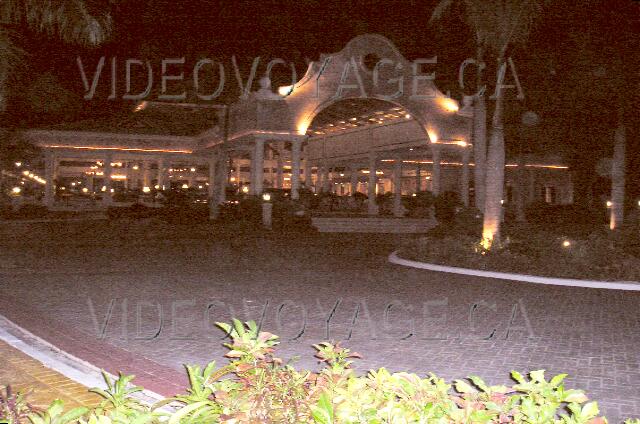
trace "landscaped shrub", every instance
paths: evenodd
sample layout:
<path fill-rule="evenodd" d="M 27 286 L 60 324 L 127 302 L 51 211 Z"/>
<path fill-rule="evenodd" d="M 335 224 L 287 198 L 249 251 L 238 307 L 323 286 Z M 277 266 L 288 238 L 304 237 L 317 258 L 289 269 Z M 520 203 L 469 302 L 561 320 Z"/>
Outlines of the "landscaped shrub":
<path fill-rule="evenodd" d="M 464 235 L 459 232 L 449 231 L 449 227 L 440 225 L 427 234 L 427 237 L 412 242 L 401 250 L 401 256 L 420 261 L 458 267 L 495 271 L 563 278 L 572 278 L 593 280 L 640 281 L 640 257 L 632 253 L 631 238 L 622 233 L 600 230 L 583 239 L 561 236 L 529 226 L 510 227 L 505 229 L 502 245 L 488 251 L 482 248 L 479 243 L 480 238 L 476 235 L 472 236 Z"/>
<path fill-rule="evenodd" d="M 29 415 L 37 413 L 38 409 L 34 407 L 26 401 L 25 394 L 18 392 L 14 392 L 10 386 L 0 388 L 0 423 L 15 424 L 27 421 Z"/>
<path fill-rule="evenodd" d="M 295 200 L 287 198 L 286 198 L 273 202 L 272 217 L 272 227 L 277 230 L 284 231 L 316 231 L 312 224 L 310 212 L 303 202 L 299 200 Z"/>
<path fill-rule="evenodd" d="M 434 203 L 435 211 L 435 216 L 440 224 L 450 223 L 454 220 L 459 208 L 462 206 L 457 193 L 449 191 L 445 191 L 437 196 Z"/>
<path fill-rule="evenodd" d="M 140 219 L 149 218 L 154 216 L 158 216 L 158 209 L 149 207 L 139 204 L 135 204 L 127 207 L 116 207 L 112 206 L 107 209 L 107 215 L 109 219 L 119 219 L 123 218 L 136 219 Z"/>
<path fill-rule="evenodd" d="M 403 197 L 403 205 L 407 211 L 408 215 L 413 218 L 430 218 L 432 215 L 432 210 L 435 199 L 431 192 L 425 191 L 415 193 L 415 196 L 407 196 Z"/>
<path fill-rule="evenodd" d="M 607 423 L 599 414 L 597 402 L 590 402 L 581 390 L 565 389 L 563 381 L 567 375 L 561 374 L 547 380 L 543 370 L 532 371 L 527 378 L 514 370 L 511 375 L 516 384 L 509 387 L 503 385 L 491 386 L 475 375 L 449 384 L 432 374 L 425 377 L 403 372 L 391 373 L 383 368 L 358 377 L 351 368 L 351 360 L 360 356 L 336 344 L 322 343 L 315 345 L 316 356 L 325 366 L 320 372 L 298 371 L 274 355 L 274 348 L 278 343 L 278 336 L 260 330 L 254 322 L 242 323 L 234 319 L 232 324 L 217 323 L 232 339 L 227 343 L 229 363 L 219 369 L 213 361 L 203 369 L 197 366 L 186 366 L 190 384 L 187 392 L 148 407 L 132 397 L 143 388 L 130 385 L 133 376 L 121 376 L 114 382 L 105 374 L 107 390 L 91 389 L 105 399 L 96 409 L 78 408 L 65 413 L 61 401 L 54 401 L 46 411 L 29 413 L 31 424 L 61 424 L 76 422 L 83 424 L 142 423 L 194 424 L 217 423 L 314 423 L 329 424 L 394 423 L 478 424 L 503 423 L 538 424 L 596 424 Z M 25 422 L 23 417 L 11 423 Z M 637 420 L 629 423 L 640 424 Z"/>
<path fill-rule="evenodd" d="M 549 232 L 576 237 L 583 237 L 603 227 L 606 223 L 606 214 L 604 208 L 599 206 L 591 207 L 586 207 L 574 204 L 564 205 L 552 205 L 542 202 L 536 202 L 527 206 L 525 212 L 525 216 L 528 223 L 544 229 Z"/>

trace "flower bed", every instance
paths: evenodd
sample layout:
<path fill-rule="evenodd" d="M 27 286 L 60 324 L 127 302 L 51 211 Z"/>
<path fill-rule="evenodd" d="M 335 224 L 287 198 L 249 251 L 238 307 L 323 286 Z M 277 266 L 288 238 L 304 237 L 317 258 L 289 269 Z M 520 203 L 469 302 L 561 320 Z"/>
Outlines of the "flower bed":
<path fill-rule="evenodd" d="M 565 237 L 530 228 L 527 230 L 512 231 L 505 239 L 504 244 L 489 251 L 483 248 L 475 236 L 447 234 L 441 237 L 426 237 L 411 241 L 402 247 L 398 253 L 401 258 L 441 265 L 487 271 L 533 275 L 545 277 L 579 279 L 605 281 L 640 281 L 640 251 L 636 234 L 597 232 L 581 239 Z"/>
<path fill-rule="evenodd" d="M 0 422 L 12 423 L 55 424 L 75 423 L 92 424 L 129 423 L 319 423 L 323 424 L 338 423 L 508 423 L 599 424 L 607 421 L 599 415 L 597 402 L 590 402 L 581 390 L 565 389 L 563 382 L 566 375 L 562 374 L 547 380 L 543 370 L 531 371 L 528 378 L 515 371 L 511 374 L 516 384 L 509 386 L 491 386 L 475 376 L 449 384 L 432 374 L 426 377 L 402 372 L 393 374 L 383 368 L 358 377 L 350 368 L 351 360 L 359 355 L 337 345 L 326 343 L 315 345 L 317 358 L 326 365 L 320 372 L 298 371 L 274 356 L 274 347 L 278 342 L 278 336 L 259 330 L 254 322 L 242 323 L 234 319 L 233 324 L 217 323 L 233 340 L 227 344 L 230 363 L 218 369 L 213 361 L 203 369 L 197 366 L 186 366 L 191 388 L 185 393 L 149 406 L 136 399 L 135 394 L 143 389 L 131 385 L 132 376 L 121 376 L 113 382 L 105 373 L 106 390 L 91 389 L 105 399 L 96 409 L 78 408 L 65 412 L 61 401 L 54 401 L 45 412 L 32 410 L 22 396 L 0 391 Z M 640 424 L 638 420 L 627 420 L 629 424 Z"/>

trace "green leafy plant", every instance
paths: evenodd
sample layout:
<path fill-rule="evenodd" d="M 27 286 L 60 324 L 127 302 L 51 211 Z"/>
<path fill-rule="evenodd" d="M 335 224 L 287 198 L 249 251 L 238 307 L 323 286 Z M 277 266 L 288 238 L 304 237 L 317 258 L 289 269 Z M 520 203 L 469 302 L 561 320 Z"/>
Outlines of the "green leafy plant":
<path fill-rule="evenodd" d="M 95 409 L 77 408 L 65 413 L 62 401 L 56 400 L 45 411 L 28 414 L 31 424 L 199 424 L 280 423 L 359 424 L 363 423 L 506 424 L 606 424 L 606 419 L 601 416 L 597 403 L 589 400 L 583 391 L 564 388 L 565 373 L 546 379 L 544 370 L 531 371 L 526 377 L 514 370 L 511 375 L 516 384 L 509 386 L 488 384 L 478 376 L 455 380 L 450 384 L 432 374 L 424 377 L 406 372 L 391 373 L 383 367 L 360 376 L 351 370 L 352 360 L 360 356 L 337 344 L 325 342 L 314 345 L 316 356 L 324 366 L 319 372 L 301 371 L 273 356 L 279 337 L 260 330 L 254 321 L 244 323 L 234 319 L 231 324 L 217 323 L 231 339 L 227 356 L 231 361 L 219 369 L 213 361 L 203 368 L 195 365 L 185 366 L 190 385 L 186 392 L 149 406 L 135 398 L 142 388 L 132 384 L 133 376 L 120 375 L 115 381 L 103 372 L 107 389 L 91 389 L 105 399 Z M 25 416 L 22 412 L 11 424 L 23 423 Z M 624 424 L 640 424 L 639 420 L 627 420 Z M 19 405 L 26 405 L 21 397 Z"/>
<path fill-rule="evenodd" d="M 21 422 L 26 419 L 28 415 L 36 411 L 36 409 L 26 401 L 27 394 L 20 392 L 14 392 L 9 384 L 5 387 L 0 388 L 0 423 L 12 424 Z"/>
<path fill-rule="evenodd" d="M 89 412 L 89 408 L 83 407 L 75 408 L 65 413 L 64 410 L 64 403 L 60 400 L 54 400 L 45 411 L 29 415 L 29 420 L 34 424 L 65 424 L 75 422 L 84 415 Z"/>

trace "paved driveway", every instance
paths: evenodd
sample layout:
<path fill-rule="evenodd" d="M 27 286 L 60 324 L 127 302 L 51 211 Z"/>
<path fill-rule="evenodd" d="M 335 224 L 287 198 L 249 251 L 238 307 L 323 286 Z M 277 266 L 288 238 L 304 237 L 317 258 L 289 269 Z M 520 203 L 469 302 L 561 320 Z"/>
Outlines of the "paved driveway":
<path fill-rule="evenodd" d="M 614 423 L 625 417 L 640 417 L 640 293 L 534 285 L 434 273 L 387 264 L 386 256 L 402 239 L 392 236 L 349 235 L 271 236 L 248 231 L 242 236 L 202 230 L 163 229 L 152 237 L 133 224 L 127 227 L 93 223 L 91 228 L 38 227 L 26 238 L 18 237 L 16 230 L 4 236 L 1 296 L 4 313 L 20 324 L 87 359 L 139 373 L 145 364 L 157 365 L 144 382 L 157 376 L 168 381 L 182 369 L 181 364 L 223 361 L 222 332 L 214 327 L 215 321 L 228 321 L 231 316 L 259 321 L 267 329 L 283 337 L 279 352 L 284 359 L 296 357 L 298 366 L 316 367 L 311 344 L 326 339 L 339 340 L 365 357 L 356 364 L 359 371 L 385 366 L 393 370 L 407 370 L 419 373 L 433 372 L 449 380 L 475 374 L 494 384 L 508 382 L 509 370 L 547 369 L 549 374 L 568 372 L 568 386 L 585 389 Z"/>

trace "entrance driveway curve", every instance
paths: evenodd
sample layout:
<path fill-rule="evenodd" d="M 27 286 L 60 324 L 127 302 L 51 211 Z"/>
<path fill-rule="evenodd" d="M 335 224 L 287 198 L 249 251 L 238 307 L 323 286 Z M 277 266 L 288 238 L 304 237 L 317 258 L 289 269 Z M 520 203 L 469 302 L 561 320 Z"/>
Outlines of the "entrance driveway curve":
<path fill-rule="evenodd" d="M 365 357 L 355 363 L 358 372 L 384 366 L 393 371 L 430 372 L 449 380 L 477 374 L 492 384 L 509 382 L 509 371 L 547 370 L 548 375 L 568 372 L 567 386 L 586 390 L 613 423 L 625 417 L 640 417 L 640 293 L 570 287 L 543 286 L 438 273 L 387 264 L 387 256 L 403 239 L 388 235 L 279 235 L 248 231 L 235 233 L 203 228 L 158 227 L 152 234 L 139 223 L 86 223 L 40 225 L 3 231 L 0 297 L 3 315 L 75 355 L 115 373 L 119 369 L 142 376 L 140 383 L 155 391 L 168 394 L 184 383 L 182 363 L 224 362 L 223 334 L 213 323 L 235 317 L 260 321 L 264 328 L 281 336 L 279 356 L 285 359 L 295 358 L 297 366 L 316 368 L 312 344 L 325 340 L 343 340 L 343 344 Z"/>

